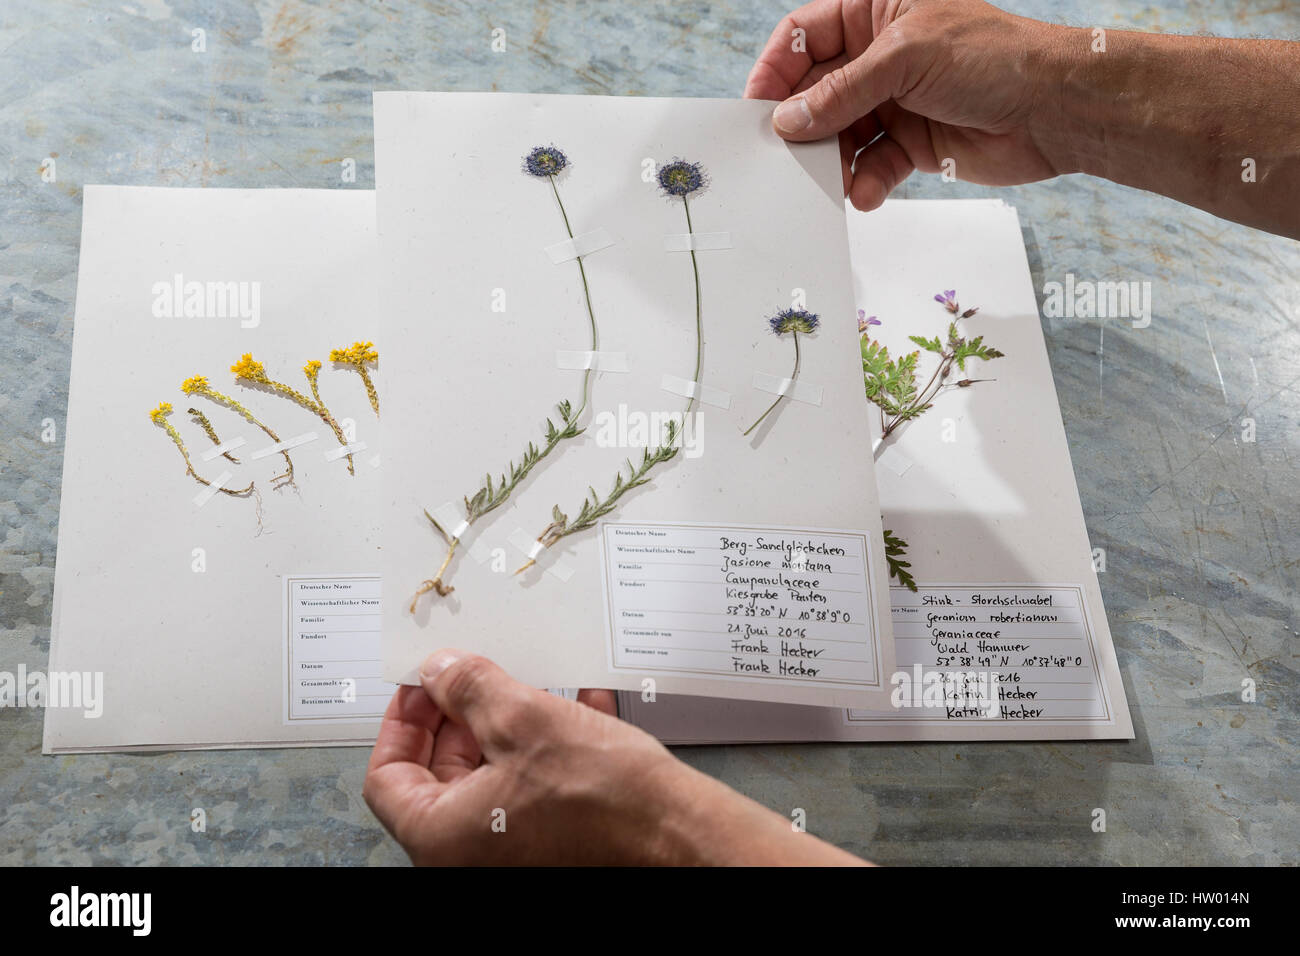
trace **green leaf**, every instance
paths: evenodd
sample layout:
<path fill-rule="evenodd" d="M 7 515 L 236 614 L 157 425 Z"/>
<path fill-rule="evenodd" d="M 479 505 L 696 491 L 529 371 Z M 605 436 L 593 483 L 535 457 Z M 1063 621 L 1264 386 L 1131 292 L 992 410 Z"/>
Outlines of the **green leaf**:
<path fill-rule="evenodd" d="M 903 559 L 908 547 L 907 543 L 889 530 L 884 529 L 884 539 L 886 547 L 886 555 L 890 576 L 898 579 L 900 585 L 907 587 L 913 592 L 917 592 L 917 585 L 911 573 L 907 570 L 912 565 Z"/>
<path fill-rule="evenodd" d="M 928 351 L 938 354 L 942 354 L 943 350 L 942 344 L 938 338 L 927 339 L 921 336 L 912 335 L 908 338 L 922 348 Z"/>

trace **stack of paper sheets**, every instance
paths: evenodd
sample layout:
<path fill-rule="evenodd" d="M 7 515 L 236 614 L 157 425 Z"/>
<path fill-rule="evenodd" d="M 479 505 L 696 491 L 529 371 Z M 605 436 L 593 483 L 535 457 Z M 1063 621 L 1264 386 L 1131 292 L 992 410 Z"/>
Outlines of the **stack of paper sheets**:
<path fill-rule="evenodd" d="M 375 94 L 377 192 L 87 188 L 73 353 L 50 672 L 103 674 L 103 714 L 47 708 L 46 751 L 370 743 L 394 681 L 412 682 L 420 660 L 442 645 L 482 652 L 536 687 L 615 687 L 624 716 L 668 741 L 1131 737 L 1131 725 L 1100 597 L 1014 210 L 993 202 L 892 202 L 872 215 L 844 212 L 836 144 L 787 145 L 771 133 L 766 103 L 484 94 Z M 941 359 L 908 339 L 946 341 L 953 316 L 934 296 L 951 288 L 973 315 L 958 330 L 1002 352 L 945 380 L 931 407 L 881 440 L 882 411 L 866 397 L 858 308 L 869 339 L 896 359 L 917 350 L 921 382 Z M 905 541 L 915 592 L 890 579 L 883 527 Z"/>

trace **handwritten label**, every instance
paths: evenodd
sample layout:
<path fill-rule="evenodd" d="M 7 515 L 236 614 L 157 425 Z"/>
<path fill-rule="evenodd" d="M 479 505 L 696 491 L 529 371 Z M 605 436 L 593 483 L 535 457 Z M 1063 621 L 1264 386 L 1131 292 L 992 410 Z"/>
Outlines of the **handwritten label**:
<path fill-rule="evenodd" d="M 608 523 L 603 526 L 603 552 L 612 668 L 638 672 L 668 671 L 681 676 L 706 676 L 742 680 L 793 681 L 831 687 L 880 687 L 864 536 L 856 533 L 693 525 Z"/>
<path fill-rule="evenodd" d="M 1110 720 L 1110 713 L 1094 651 L 1093 636 L 1087 620 L 1083 594 L 1077 586 L 994 586 L 921 587 L 916 594 L 904 588 L 891 588 L 897 671 L 891 678 L 895 708 L 889 712 L 848 710 L 848 723 L 888 720 L 940 721 L 977 720 L 1079 722 Z"/>
<path fill-rule="evenodd" d="M 393 688 L 382 680 L 380 584 L 379 575 L 310 576 L 286 575 L 284 580 L 286 696 L 285 701 L 285 722 L 312 721 L 353 721 L 381 717 Z"/>

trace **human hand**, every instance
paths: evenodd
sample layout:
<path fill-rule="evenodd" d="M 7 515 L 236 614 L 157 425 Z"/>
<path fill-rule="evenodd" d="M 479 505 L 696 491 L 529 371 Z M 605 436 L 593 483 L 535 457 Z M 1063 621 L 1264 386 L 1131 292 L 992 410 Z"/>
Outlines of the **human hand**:
<path fill-rule="evenodd" d="M 838 864 L 863 862 L 804 833 L 794 833 L 788 821 L 678 761 L 650 735 L 611 716 L 614 701 L 609 691 L 583 692 L 576 704 L 516 682 L 489 660 L 446 649 L 431 656 L 421 668 L 422 687 L 400 687 L 387 710 L 367 771 L 363 794 L 374 813 L 417 864 L 533 864 L 759 863 Z"/>
<path fill-rule="evenodd" d="M 859 210 L 873 210 L 915 169 L 936 173 L 947 160 L 957 178 L 987 185 L 1011 185 L 1039 180 L 1072 171 L 1041 147 L 1050 126 L 1042 114 L 1051 108 L 1055 78 L 1053 51 L 1062 28 L 1010 15 L 978 0 L 814 0 L 781 20 L 749 75 L 745 97 L 784 100 L 772 117 L 777 133 L 790 141 L 811 141 L 839 133 L 846 194 Z M 803 52 L 795 52 L 795 30 L 803 30 Z"/>

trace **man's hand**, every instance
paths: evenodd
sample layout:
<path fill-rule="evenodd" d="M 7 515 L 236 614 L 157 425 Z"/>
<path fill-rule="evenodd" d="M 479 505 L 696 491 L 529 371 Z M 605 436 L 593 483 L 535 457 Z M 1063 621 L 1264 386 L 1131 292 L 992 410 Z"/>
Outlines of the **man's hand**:
<path fill-rule="evenodd" d="M 912 170 L 939 172 L 945 162 L 960 179 L 991 185 L 1011 185 L 1049 178 L 1060 173 L 1034 142 L 1033 121 L 1040 105 L 1033 51 L 1049 47 L 1051 26 L 1005 13 L 978 0 L 814 0 L 787 16 L 773 33 L 749 76 L 746 97 L 785 100 L 774 112 L 774 127 L 786 140 L 809 141 L 840 133 L 846 193 L 859 210 L 875 209 Z M 854 154 L 866 147 L 853 166 Z"/>
<path fill-rule="evenodd" d="M 584 691 L 578 704 L 517 683 L 489 660 L 448 649 L 431 656 L 421 669 L 422 687 L 400 687 L 387 710 L 367 772 L 363 793 L 373 812 L 417 864 L 604 864 L 655 863 L 842 864 L 863 862 L 804 833 L 794 833 L 788 821 L 678 761 L 652 737 L 612 716 L 613 702 L 609 692 Z"/>

